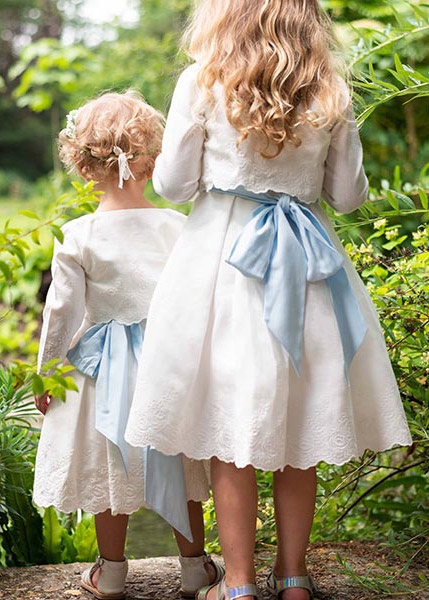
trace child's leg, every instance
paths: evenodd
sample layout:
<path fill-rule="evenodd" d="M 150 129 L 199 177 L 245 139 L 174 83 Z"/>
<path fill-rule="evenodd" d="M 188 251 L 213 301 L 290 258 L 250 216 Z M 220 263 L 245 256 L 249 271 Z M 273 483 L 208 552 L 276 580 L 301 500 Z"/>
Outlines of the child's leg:
<path fill-rule="evenodd" d="M 233 463 L 224 463 L 215 458 L 211 462 L 212 481 L 218 528 L 223 555 L 226 567 L 226 582 L 229 588 L 255 582 L 254 554 L 257 511 L 257 485 L 254 467 L 249 466 L 243 469 L 238 469 Z M 209 600 L 216 598 L 216 589 L 209 594 Z M 249 595 L 246 600 L 254 600 Z"/>
<path fill-rule="evenodd" d="M 99 552 L 100 556 L 110 561 L 121 561 L 124 559 L 125 545 L 129 515 L 120 515 L 112 516 L 111 511 L 108 510 L 103 513 L 95 514 L 95 522 L 97 537 Z"/>
<path fill-rule="evenodd" d="M 174 532 L 181 556 L 186 557 L 197 557 L 203 555 L 204 552 L 205 536 L 202 503 L 200 502 L 189 501 L 188 504 L 190 523 L 194 541 L 191 544 L 185 537 L 175 530 Z"/>
<path fill-rule="evenodd" d="M 95 523 L 99 553 L 101 557 L 109 561 L 120 562 L 124 560 L 125 545 L 127 532 L 128 520 L 128 515 L 120 515 L 112 516 L 111 510 L 106 511 L 95 515 Z M 97 570 L 92 577 L 92 581 L 95 587 L 97 586 L 101 571 Z"/>
<path fill-rule="evenodd" d="M 201 564 L 192 559 L 202 558 L 204 554 L 205 536 L 202 502 L 189 501 L 188 504 L 190 523 L 193 536 L 193 543 L 189 542 L 185 537 L 175 530 L 174 531 L 181 558 L 183 584 L 187 581 L 199 580 L 198 572 L 202 567 L 208 575 L 208 583 L 215 582 L 217 574 L 214 565 L 208 562 L 201 562 Z M 201 581 L 201 586 L 205 584 Z M 186 577 L 185 571 L 188 572 Z M 189 557 L 190 561 L 186 561 Z"/>
<path fill-rule="evenodd" d="M 277 556 L 275 566 L 275 574 L 280 577 L 307 575 L 305 558 L 313 521 L 316 495 L 316 469 L 301 470 L 287 467 L 282 471 L 277 471 L 274 475 L 274 500 L 278 540 Z M 293 589 L 283 592 L 283 600 L 306 600 L 309 596 L 307 591 L 300 589 Z"/>

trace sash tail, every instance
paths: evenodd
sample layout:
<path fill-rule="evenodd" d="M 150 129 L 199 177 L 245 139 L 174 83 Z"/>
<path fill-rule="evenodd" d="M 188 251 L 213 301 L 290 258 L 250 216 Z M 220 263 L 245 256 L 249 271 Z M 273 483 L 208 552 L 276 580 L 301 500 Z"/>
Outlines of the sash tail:
<path fill-rule="evenodd" d="M 328 233 L 312 211 L 295 197 L 285 194 L 266 193 L 256 194 L 239 187 L 234 190 L 223 190 L 212 188 L 212 192 L 237 196 L 261 204 L 254 211 L 235 242 L 227 261 L 245 276 L 254 278 L 264 283 L 264 315 L 268 328 L 287 351 L 296 371 L 300 376 L 303 350 L 303 336 L 307 282 L 325 281 L 328 286 L 342 344 L 345 376 L 348 384 L 350 365 L 366 335 L 367 326 L 343 265 L 344 260 L 330 239 Z"/>
<path fill-rule="evenodd" d="M 129 456 L 129 447 L 124 437 L 129 415 L 139 357 L 141 353 L 144 334 L 144 326 L 137 323 L 126 325 L 113 321 L 102 324 L 97 324 L 89 328 L 67 355 L 68 360 L 78 371 L 96 380 L 96 430 L 119 449 L 125 471 L 128 476 Z M 190 525 L 183 467 L 180 457 L 165 456 L 154 450 L 146 448 L 143 452 L 145 491 L 145 503 L 188 539 L 193 542 Z"/>
<path fill-rule="evenodd" d="M 186 487 L 183 470 L 182 455 L 172 456 L 166 456 L 152 447 L 143 448 L 145 468 L 145 503 L 161 516 L 175 529 L 192 543 L 193 539 L 189 518 Z"/>

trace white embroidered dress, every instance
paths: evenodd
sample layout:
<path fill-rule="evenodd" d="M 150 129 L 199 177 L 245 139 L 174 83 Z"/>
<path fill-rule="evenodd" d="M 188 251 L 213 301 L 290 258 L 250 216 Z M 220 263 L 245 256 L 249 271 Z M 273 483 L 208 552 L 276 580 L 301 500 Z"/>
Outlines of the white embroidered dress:
<path fill-rule="evenodd" d="M 321 461 L 340 465 L 370 449 L 377 451 L 412 442 L 378 318 L 365 288 L 317 200 L 322 196 L 339 212 L 350 212 L 363 203 L 367 195 L 367 181 L 362 165 L 362 148 L 348 97 L 344 105 L 345 116 L 331 130 L 300 126 L 301 147 L 287 145 L 278 157 L 270 161 L 261 157 L 251 139 L 237 147 L 237 133 L 227 121 L 221 85 L 214 86 L 216 105 L 204 107 L 196 82 L 198 67 L 194 64 L 182 74 L 173 97 L 161 155 L 157 160 L 153 183 L 157 192 L 175 202 L 187 201 L 199 191 L 192 213 L 160 279 L 149 314 L 149 320 L 126 437 L 133 446 L 150 444 L 165 454 L 181 453 L 199 460 L 215 456 L 240 467 L 250 464 L 264 470 L 277 470 L 288 464 L 305 470 Z M 345 268 L 369 330 L 351 365 L 349 386 L 345 378 L 343 351 L 329 291 L 325 281 L 307 283 L 302 370 L 298 377 L 284 348 L 268 330 L 264 317 L 264 283 L 244 276 L 225 261 L 234 243 L 257 205 L 250 200 L 209 191 L 214 187 L 226 190 L 242 186 L 252 192 L 275 191 L 295 196 L 316 214 L 345 260 Z"/>
<path fill-rule="evenodd" d="M 95 323 L 105 323 L 114 320 L 127 325 L 140 322 L 147 318 L 149 306 L 156 284 L 186 219 L 182 214 L 166 209 L 145 208 L 99 212 L 82 217 L 64 225 L 64 245 L 56 242 L 52 268 L 53 280 L 46 302 L 39 354 L 39 366 L 43 365 L 55 358 L 64 359 L 70 345 L 74 345 L 87 329 Z M 114 513 L 131 514 L 143 506 L 144 491 L 142 449 L 130 448 L 127 478 L 118 448 L 95 429 L 95 380 L 76 372 L 75 380 L 80 392 L 68 392 L 66 403 L 54 399 L 44 419 L 36 461 L 34 500 L 39 506 L 53 506 L 64 512 L 74 512 L 79 508 L 95 514 L 110 509 Z M 202 464 L 185 460 L 184 464 L 188 498 L 196 500 L 206 499 L 208 495 L 207 484 Z"/>

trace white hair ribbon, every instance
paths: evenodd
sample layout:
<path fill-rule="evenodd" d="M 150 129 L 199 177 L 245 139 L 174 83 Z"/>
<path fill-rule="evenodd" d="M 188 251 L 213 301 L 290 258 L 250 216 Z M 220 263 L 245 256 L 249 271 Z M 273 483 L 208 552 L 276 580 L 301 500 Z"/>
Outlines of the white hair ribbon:
<path fill-rule="evenodd" d="M 123 180 L 127 181 L 131 178 L 135 180 L 135 178 L 129 166 L 127 154 L 118 146 L 114 146 L 113 151 L 118 158 L 119 180 L 119 188 L 123 190 Z"/>

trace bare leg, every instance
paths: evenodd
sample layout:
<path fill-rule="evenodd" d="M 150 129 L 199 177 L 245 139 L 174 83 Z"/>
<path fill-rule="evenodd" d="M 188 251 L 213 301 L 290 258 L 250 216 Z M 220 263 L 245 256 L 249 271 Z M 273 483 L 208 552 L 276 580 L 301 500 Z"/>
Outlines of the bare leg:
<path fill-rule="evenodd" d="M 106 560 L 119 562 L 124 560 L 124 555 L 128 521 L 128 515 L 120 515 L 112 516 L 111 510 L 106 511 L 95 515 L 95 522 L 98 546 L 100 556 Z M 93 578 L 93 584 L 97 587 L 100 571 L 95 571 Z"/>
<path fill-rule="evenodd" d="M 190 523 L 194 541 L 191 543 L 181 534 L 178 531 L 174 530 L 176 540 L 181 556 L 189 558 L 202 556 L 204 554 L 205 538 L 204 520 L 203 515 L 202 503 L 200 502 L 189 501 L 188 504 Z M 214 581 L 216 574 L 214 569 L 210 564 L 206 564 L 205 567 L 210 577 L 210 581 Z"/>
<path fill-rule="evenodd" d="M 203 511 L 201 502 L 188 501 L 188 506 L 191 528 L 194 540 L 191 544 L 183 535 L 181 535 L 178 531 L 174 530 L 174 532 L 180 553 L 183 557 L 196 557 L 201 556 L 204 552 L 205 535 L 204 528 Z"/>
<path fill-rule="evenodd" d="M 313 521 L 316 496 L 316 469 L 301 470 L 287 467 L 282 471 L 277 471 L 274 475 L 274 500 L 278 541 L 277 556 L 275 566 L 275 575 L 280 576 L 307 575 L 305 558 Z M 291 589 L 283 593 L 283 600 L 308 600 L 309 596 L 308 591 L 301 589 Z"/>
<path fill-rule="evenodd" d="M 255 582 L 254 554 L 255 548 L 255 537 L 258 499 L 256 478 L 254 468 L 250 466 L 240 470 L 233 463 L 224 463 L 215 458 L 211 461 L 212 482 L 220 541 L 226 568 L 226 582 L 229 588 Z M 216 596 L 216 589 L 209 594 L 209 600 L 214 600 Z M 242 600 L 253 600 L 252 596 L 245 596 Z"/>

